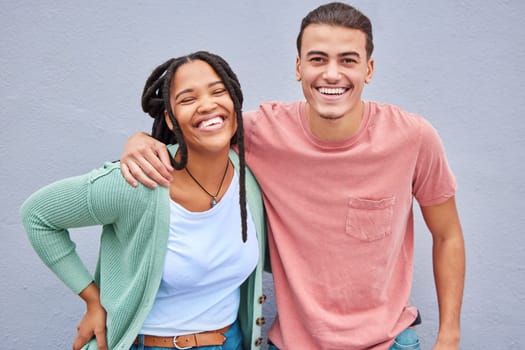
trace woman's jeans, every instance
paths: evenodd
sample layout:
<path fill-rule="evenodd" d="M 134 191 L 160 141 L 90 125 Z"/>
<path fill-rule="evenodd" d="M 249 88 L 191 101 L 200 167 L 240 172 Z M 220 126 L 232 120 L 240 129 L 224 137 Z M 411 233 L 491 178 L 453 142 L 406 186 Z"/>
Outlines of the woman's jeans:
<path fill-rule="evenodd" d="M 388 350 L 421 350 L 419 340 L 415 330 L 412 328 L 407 328 L 395 338 L 394 342 Z M 270 344 L 267 350 L 279 350 L 274 344 Z"/>
<path fill-rule="evenodd" d="M 211 346 L 195 347 L 191 349 L 206 350 L 242 350 L 242 334 L 239 326 L 237 320 L 228 331 L 223 335 L 227 338 L 224 344 L 219 346 Z M 131 350 L 166 350 L 166 348 L 154 347 L 147 347 L 143 345 L 143 338 L 139 336 L 139 345 L 132 345 Z"/>

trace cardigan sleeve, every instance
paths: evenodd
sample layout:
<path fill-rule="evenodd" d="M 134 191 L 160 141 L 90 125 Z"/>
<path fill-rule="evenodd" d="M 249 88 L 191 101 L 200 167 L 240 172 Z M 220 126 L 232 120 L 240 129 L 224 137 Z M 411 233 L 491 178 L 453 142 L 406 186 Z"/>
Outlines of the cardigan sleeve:
<path fill-rule="evenodd" d="M 34 249 L 42 260 L 63 283 L 75 293 L 79 293 L 93 281 L 93 277 L 79 257 L 76 251 L 76 244 L 70 239 L 69 228 L 108 224 L 116 218 L 118 207 L 108 200 L 101 200 L 100 195 L 104 188 L 108 188 L 107 197 L 111 196 L 110 192 L 114 192 L 115 187 L 112 183 L 111 176 L 106 176 L 114 170 L 112 166 L 106 166 L 84 175 L 61 180 L 44 187 L 33 194 L 24 202 L 20 211 L 23 225 Z M 102 221 L 97 213 L 105 213 Z M 95 194 L 93 188 L 97 189 Z"/>

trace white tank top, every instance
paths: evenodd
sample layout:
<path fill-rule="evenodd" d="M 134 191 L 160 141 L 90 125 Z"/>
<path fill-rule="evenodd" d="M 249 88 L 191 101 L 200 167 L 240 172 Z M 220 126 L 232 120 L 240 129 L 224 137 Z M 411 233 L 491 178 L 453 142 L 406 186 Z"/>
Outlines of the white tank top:
<path fill-rule="evenodd" d="M 170 230 L 163 277 L 152 309 L 142 327 L 141 334 L 164 336 L 173 336 L 222 328 L 234 322 L 237 316 L 240 298 L 239 287 L 256 267 L 259 251 L 254 224 L 248 207 L 248 238 L 246 243 L 242 243 L 240 211 L 238 198 L 239 184 L 236 173 L 227 191 L 216 206 L 204 212 L 190 212 L 170 199 Z"/>

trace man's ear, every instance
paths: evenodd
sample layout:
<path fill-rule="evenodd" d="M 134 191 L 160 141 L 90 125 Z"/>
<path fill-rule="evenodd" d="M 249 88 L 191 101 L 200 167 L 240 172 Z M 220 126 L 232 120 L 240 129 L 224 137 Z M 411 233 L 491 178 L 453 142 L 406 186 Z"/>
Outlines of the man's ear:
<path fill-rule="evenodd" d="M 296 79 L 297 81 L 301 81 L 301 71 L 300 62 L 300 58 L 298 55 L 296 58 Z"/>
<path fill-rule="evenodd" d="M 167 111 L 168 110 L 164 110 L 165 120 L 166 123 L 168 127 L 172 132 L 173 130 L 173 124 L 171 120 Z"/>
<path fill-rule="evenodd" d="M 373 58 L 371 58 L 368 60 L 367 67 L 367 75 L 364 82 L 368 84 L 371 80 L 373 76 L 374 68 L 374 62 Z"/>

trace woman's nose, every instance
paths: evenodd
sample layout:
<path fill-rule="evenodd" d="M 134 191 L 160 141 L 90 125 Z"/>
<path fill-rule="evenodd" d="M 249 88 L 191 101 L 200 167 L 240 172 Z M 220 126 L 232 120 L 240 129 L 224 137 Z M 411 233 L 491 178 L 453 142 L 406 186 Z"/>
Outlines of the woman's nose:
<path fill-rule="evenodd" d="M 201 114 L 204 114 L 213 110 L 216 106 L 217 105 L 213 98 L 211 96 L 201 97 L 200 103 L 198 108 L 198 112 Z"/>

